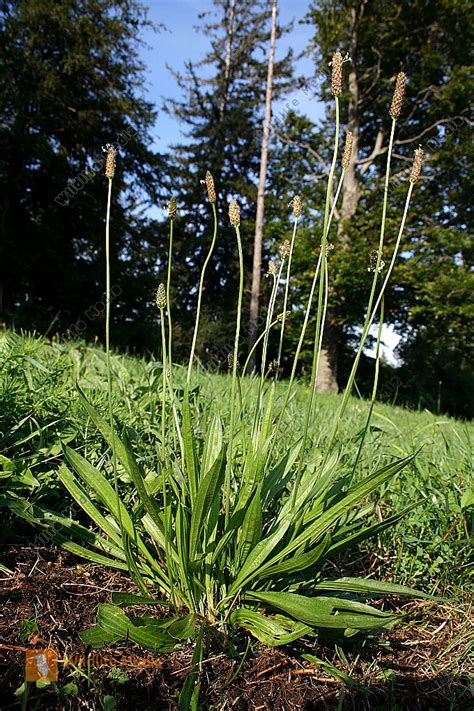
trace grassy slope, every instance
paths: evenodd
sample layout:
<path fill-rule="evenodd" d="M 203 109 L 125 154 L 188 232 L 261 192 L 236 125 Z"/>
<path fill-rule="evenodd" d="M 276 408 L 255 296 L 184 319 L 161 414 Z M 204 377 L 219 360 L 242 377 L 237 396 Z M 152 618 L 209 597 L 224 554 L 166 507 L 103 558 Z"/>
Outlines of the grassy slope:
<path fill-rule="evenodd" d="M 469 549 L 469 515 L 461 510 L 461 499 L 472 479 L 472 425 L 424 412 L 412 412 L 396 407 L 377 405 L 356 476 L 373 468 L 379 463 L 420 450 L 413 464 L 383 490 L 377 511 L 384 519 L 393 509 L 399 510 L 416 501 L 421 503 L 395 529 L 385 533 L 381 539 L 368 545 L 372 562 L 393 579 L 429 590 L 456 588 L 466 580 Z M 10 473 L 0 479 L 0 486 L 5 490 L 14 480 L 19 492 L 66 512 L 68 503 L 54 475 L 61 457 L 59 440 L 71 442 L 95 462 L 100 461 L 104 449 L 100 439 L 90 426 L 76 401 L 74 384 L 78 381 L 96 405 L 106 405 L 105 358 L 102 350 L 79 343 L 55 344 L 7 333 L 0 336 L 0 452 L 15 463 L 3 465 Z M 160 367 L 156 362 L 114 355 L 115 416 L 136 432 L 136 448 L 145 465 L 151 467 L 160 433 L 159 411 Z M 366 402 L 352 398 L 340 434 L 342 453 L 341 466 L 347 471 L 352 468 L 368 407 Z M 195 372 L 195 384 L 198 388 L 196 399 L 200 412 L 215 403 L 225 418 L 230 384 L 228 377 Z M 315 457 L 328 435 L 341 397 L 325 395 L 318 398 L 316 415 L 311 425 L 312 452 Z M 278 446 L 296 440 L 301 434 L 307 388 L 300 383 L 286 410 Z M 255 395 L 255 383 L 246 379 L 243 384 L 244 403 L 250 407 Z M 3 539 L 13 538 L 21 532 L 16 521 L 12 520 Z M 28 483 L 23 474 L 27 465 L 38 484 Z M 176 369 L 175 380 L 178 384 L 183 377 L 182 369 Z"/>

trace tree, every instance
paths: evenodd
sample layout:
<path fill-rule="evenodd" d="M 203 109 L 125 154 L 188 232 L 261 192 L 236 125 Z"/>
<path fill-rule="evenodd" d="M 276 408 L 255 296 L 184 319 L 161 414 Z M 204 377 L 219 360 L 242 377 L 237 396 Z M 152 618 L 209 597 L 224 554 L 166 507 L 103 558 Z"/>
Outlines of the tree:
<path fill-rule="evenodd" d="M 265 100 L 265 114 L 263 124 L 263 131 L 257 199 L 252 274 L 249 332 L 249 350 L 250 352 L 257 339 L 260 294 L 261 286 L 261 269 L 263 238 L 263 228 L 268 157 L 270 134 L 270 127 L 272 111 L 273 76 L 276 39 L 277 9 L 277 0 L 273 0 L 272 4 L 270 41 L 269 46 L 268 67 Z M 256 361 L 255 351 L 249 362 L 249 372 L 253 371 Z"/>
<path fill-rule="evenodd" d="M 0 138 L 5 149 L 0 158 L 1 208 L 0 287 L 4 317 L 17 325 L 45 330 L 54 319 L 53 330 L 81 335 L 101 334 L 103 306 L 103 230 L 106 192 L 101 146 L 114 141 L 120 148 L 113 196 L 112 223 L 112 273 L 121 331 L 113 331 L 121 341 L 134 346 L 145 345 L 134 317 L 150 302 L 155 262 L 159 255 L 150 236 L 151 223 L 139 219 L 137 209 L 156 196 L 163 162 L 151 152 L 149 130 L 155 119 L 154 108 L 140 96 L 144 70 L 137 53 L 140 31 L 147 21 L 144 7 L 133 0 L 34 0 L 9 0 L 1 3 Z"/>
<path fill-rule="evenodd" d="M 189 355 L 189 334 L 193 324 L 198 275 L 208 249 L 212 230 L 211 220 L 200 181 L 209 169 L 213 174 L 218 194 L 219 234 L 212 267 L 206 280 L 202 322 L 197 349 L 199 357 L 218 363 L 230 348 L 234 326 L 234 301 L 237 279 L 237 261 L 235 239 L 228 224 L 227 209 L 230 198 L 238 198 L 242 208 L 242 234 L 244 243 L 246 275 L 251 274 L 253 237 L 261 149 L 265 91 L 268 72 L 267 48 L 269 41 L 268 21 L 271 9 L 267 1 L 254 3 L 249 0 L 215 0 L 213 11 L 201 16 L 202 23 L 199 29 L 209 38 L 211 49 L 198 64 L 187 62 L 183 72 L 174 71 L 177 83 L 183 92 L 184 100 L 166 101 L 165 109 L 182 123 L 186 130 L 186 141 L 172 148 L 173 167 L 169 175 L 169 190 L 177 195 L 180 218 L 176 223 L 174 290 L 174 311 L 181 324 L 175 340 L 177 354 L 183 359 Z M 291 52 L 285 58 L 274 63 L 273 96 L 280 96 L 287 90 L 291 76 Z M 285 29 L 276 27 L 276 37 Z M 246 296 L 250 290 L 246 277 Z"/>
<path fill-rule="evenodd" d="M 428 329 L 422 337 L 417 308 L 422 301 L 424 312 L 435 293 L 444 292 L 441 283 L 447 266 L 458 282 L 464 284 L 472 264 L 472 248 L 466 249 L 469 239 L 463 236 L 470 219 L 466 177 L 472 154 L 469 132 L 472 123 L 469 116 L 468 76 L 470 72 L 473 22 L 469 4 L 462 0 L 427 3 L 421 1 L 328 2 L 324 0 L 311 5 L 308 20 L 316 28 L 309 51 L 314 57 L 318 77 L 328 77 L 328 62 L 334 49 L 347 50 L 350 56 L 346 71 L 347 90 L 342 101 L 344 123 L 354 136 L 352 161 L 346 175 L 340 207 L 337 212 L 338 236 L 330 263 L 333 285 L 328 316 L 330 339 L 328 361 L 336 368 L 337 356 L 357 336 L 357 326 L 362 322 L 368 289 L 367 273 L 368 253 L 376 246 L 381 200 L 381 190 L 390 124 L 388 111 L 396 73 L 404 70 L 409 78 L 406 102 L 398 127 L 395 142 L 386 244 L 389 251 L 396 232 L 399 205 L 403 197 L 405 172 L 415 148 L 423 141 L 428 155 L 422 186 L 415 194 L 402 253 L 387 299 L 386 319 L 408 337 L 427 338 Z M 327 135 L 333 120 L 328 80 L 323 79 L 319 93 L 321 99 L 328 102 L 327 121 L 314 128 L 308 142 L 282 127 L 280 138 L 306 152 L 308 143 L 313 148 L 312 157 L 322 171 L 327 163 Z M 426 283 L 439 281 L 439 289 L 427 290 Z M 461 350 L 469 346 L 464 339 L 454 339 Z M 448 327 L 448 319 L 438 321 L 440 329 Z"/>

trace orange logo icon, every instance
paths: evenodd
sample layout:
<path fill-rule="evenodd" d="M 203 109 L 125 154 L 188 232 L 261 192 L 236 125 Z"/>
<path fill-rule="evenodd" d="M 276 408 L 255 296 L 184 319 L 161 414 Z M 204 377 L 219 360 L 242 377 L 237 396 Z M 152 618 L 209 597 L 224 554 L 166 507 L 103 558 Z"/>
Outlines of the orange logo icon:
<path fill-rule="evenodd" d="M 48 681 L 57 681 L 58 677 L 58 660 L 56 651 L 52 649 L 44 649 L 42 650 L 29 650 L 25 651 L 25 680 L 34 682 L 39 681 L 43 682 Z"/>

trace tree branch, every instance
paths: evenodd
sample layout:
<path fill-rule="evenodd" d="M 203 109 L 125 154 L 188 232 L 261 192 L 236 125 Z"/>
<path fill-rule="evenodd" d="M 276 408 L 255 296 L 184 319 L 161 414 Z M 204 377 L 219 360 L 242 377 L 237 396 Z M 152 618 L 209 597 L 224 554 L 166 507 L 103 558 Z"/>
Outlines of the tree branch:
<path fill-rule="evenodd" d="M 326 175 L 328 172 L 328 167 L 326 162 L 323 158 L 309 143 L 305 143 L 294 140 L 289 137 L 277 129 L 273 129 L 274 135 L 285 144 L 290 145 L 296 146 L 306 151 L 318 160 L 320 164 L 324 166 Z"/>

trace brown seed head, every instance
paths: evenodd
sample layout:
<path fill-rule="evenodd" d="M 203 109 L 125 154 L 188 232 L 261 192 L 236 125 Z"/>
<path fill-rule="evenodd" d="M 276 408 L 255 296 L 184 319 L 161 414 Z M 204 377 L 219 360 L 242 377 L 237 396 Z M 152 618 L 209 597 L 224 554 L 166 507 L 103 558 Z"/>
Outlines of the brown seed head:
<path fill-rule="evenodd" d="M 279 368 L 278 360 L 272 360 L 268 365 L 268 370 L 269 374 L 273 373 L 277 373 Z"/>
<path fill-rule="evenodd" d="M 400 72 L 397 76 L 396 83 L 391 105 L 390 111 L 390 115 L 392 119 L 396 119 L 400 116 L 401 110 L 403 104 L 405 93 L 406 77 L 406 73 Z"/>
<path fill-rule="evenodd" d="M 291 244 L 289 240 L 285 240 L 283 244 L 281 246 L 279 251 L 281 259 L 284 259 L 290 255 L 291 249 Z"/>
<path fill-rule="evenodd" d="M 424 158 L 424 154 L 423 150 L 420 146 L 419 148 L 415 150 L 415 154 L 413 163 L 410 177 L 409 179 L 412 184 L 416 183 L 420 176 Z"/>
<path fill-rule="evenodd" d="M 233 353 L 228 353 L 227 357 L 228 369 L 230 371 L 232 371 L 234 366 L 234 357 Z M 239 362 L 237 359 L 236 364 L 236 371 L 240 371 L 240 367 L 241 367 Z"/>
<path fill-rule="evenodd" d="M 277 267 L 275 263 L 276 262 L 270 261 L 268 267 L 268 275 L 274 276 L 274 278 L 277 274 Z"/>
<path fill-rule="evenodd" d="M 342 167 L 345 171 L 348 168 L 352 154 L 353 136 L 352 132 L 348 131 L 346 135 L 345 145 L 342 160 Z"/>
<path fill-rule="evenodd" d="M 213 176 L 210 171 L 206 171 L 205 182 L 207 189 L 208 195 L 208 199 L 210 203 L 216 203 L 216 194 Z"/>
<path fill-rule="evenodd" d="M 299 218 L 301 216 L 302 210 L 302 205 L 301 196 L 296 194 L 290 202 L 288 206 L 292 206 L 293 210 L 293 213 L 295 218 Z"/>
<path fill-rule="evenodd" d="M 231 225 L 235 227 L 239 227 L 240 223 L 240 208 L 238 203 L 236 200 L 232 200 L 229 205 L 229 217 Z"/>
<path fill-rule="evenodd" d="M 385 263 L 381 258 L 379 262 L 379 258 L 379 252 L 376 250 L 372 250 L 370 254 L 368 272 L 376 273 L 377 267 L 377 261 L 379 263 L 378 268 L 378 272 L 381 273 L 385 267 Z"/>
<path fill-rule="evenodd" d="M 158 309 L 162 310 L 166 308 L 167 301 L 166 296 L 166 292 L 165 285 L 161 282 L 156 292 L 156 296 L 155 298 Z"/>
<path fill-rule="evenodd" d="M 177 210 L 177 206 L 176 199 L 173 195 L 169 200 L 168 207 L 168 214 L 170 219 L 174 219 L 176 216 Z"/>
<path fill-rule="evenodd" d="M 113 178 L 115 174 L 117 149 L 111 144 L 107 144 L 105 148 L 107 154 L 106 159 L 105 172 L 105 176 L 110 179 L 114 179 Z"/>
<path fill-rule="evenodd" d="M 341 53 L 338 51 L 334 53 L 332 60 L 332 70 L 331 87 L 333 95 L 336 96 L 340 95 L 342 92 L 342 72 L 343 58 Z"/>

